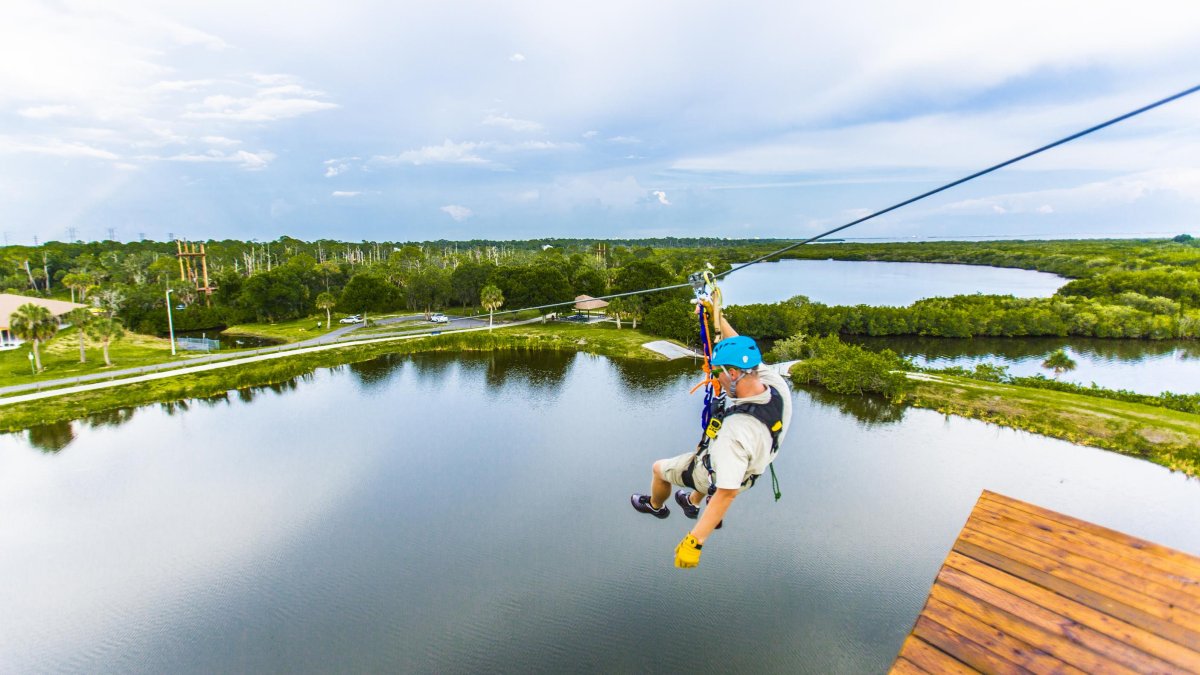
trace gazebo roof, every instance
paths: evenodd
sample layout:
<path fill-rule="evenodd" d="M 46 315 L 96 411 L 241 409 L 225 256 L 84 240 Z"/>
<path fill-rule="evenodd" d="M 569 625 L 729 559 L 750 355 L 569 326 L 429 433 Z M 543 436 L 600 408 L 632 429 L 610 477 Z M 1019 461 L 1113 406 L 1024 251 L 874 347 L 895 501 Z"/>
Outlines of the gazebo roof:
<path fill-rule="evenodd" d="M 57 317 L 67 313 L 74 309 L 86 307 L 86 305 L 57 300 L 47 299 L 10 294 L 0 293 L 0 329 L 6 330 L 10 328 L 10 318 L 17 308 L 25 304 L 30 303 L 47 308 L 53 316 Z"/>
<path fill-rule="evenodd" d="M 601 309 L 609 305 L 608 301 L 599 300 L 587 295 L 580 295 L 575 298 L 575 303 L 574 308 L 578 310 L 590 310 Z"/>

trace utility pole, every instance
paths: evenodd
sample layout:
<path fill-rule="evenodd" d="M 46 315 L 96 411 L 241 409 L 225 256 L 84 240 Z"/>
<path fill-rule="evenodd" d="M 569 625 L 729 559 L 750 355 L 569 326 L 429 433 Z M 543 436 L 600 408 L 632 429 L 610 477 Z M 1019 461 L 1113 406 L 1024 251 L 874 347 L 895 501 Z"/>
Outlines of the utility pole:
<path fill-rule="evenodd" d="M 39 246 L 39 243 L 37 235 L 33 236 L 34 247 L 35 247 Z"/>
<path fill-rule="evenodd" d="M 73 227 L 68 227 L 68 242 L 72 242 L 76 241 L 76 228 L 72 226 Z"/>
<path fill-rule="evenodd" d="M 114 228 L 108 228 L 107 230 L 108 240 L 112 241 L 116 240 L 115 236 L 115 232 Z"/>
<path fill-rule="evenodd" d="M 138 234 L 139 242 L 144 242 L 146 238 L 146 234 L 143 232 L 139 232 Z"/>

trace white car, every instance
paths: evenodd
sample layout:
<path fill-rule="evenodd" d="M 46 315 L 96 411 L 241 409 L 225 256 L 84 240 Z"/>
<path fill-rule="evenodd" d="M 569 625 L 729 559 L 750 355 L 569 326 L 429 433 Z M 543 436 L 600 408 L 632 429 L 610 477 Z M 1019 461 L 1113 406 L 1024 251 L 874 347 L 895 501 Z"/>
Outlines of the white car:
<path fill-rule="evenodd" d="M 361 315 L 353 315 L 344 318 L 340 320 L 340 324 L 355 324 L 360 323 L 364 320 Z"/>
<path fill-rule="evenodd" d="M 449 319 L 445 314 L 432 314 L 429 320 L 434 323 L 444 324 L 449 323 Z"/>

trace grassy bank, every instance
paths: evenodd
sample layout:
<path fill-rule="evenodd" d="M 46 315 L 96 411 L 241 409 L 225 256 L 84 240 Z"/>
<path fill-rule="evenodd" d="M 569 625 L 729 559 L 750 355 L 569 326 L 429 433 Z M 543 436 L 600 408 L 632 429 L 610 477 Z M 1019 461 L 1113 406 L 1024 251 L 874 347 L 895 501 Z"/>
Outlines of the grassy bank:
<path fill-rule="evenodd" d="M 353 344 L 322 351 L 304 353 L 167 378 L 127 384 L 100 390 L 57 396 L 3 407 L 0 417 L 0 431 L 14 431 L 37 425 L 74 419 L 119 408 L 213 396 L 231 390 L 280 383 L 311 372 L 315 369 L 369 360 L 385 354 L 449 351 L 581 351 L 614 357 L 662 360 L 661 356 L 642 348 L 641 344 L 654 338 L 638 331 L 603 324 L 589 325 L 551 323 L 546 325 L 536 324 L 488 332 L 452 333 L 434 337 L 367 344 Z"/>
<path fill-rule="evenodd" d="M 1102 448 L 1145 459 L 1192 476 L 1200 476 L 1200 416 L 1154 406 L 1059 391 L 1030 388 L 943 375 L 926 375 L 904 399 L 912 405 L 1025 430 L 1079 444 Z"/>
<path fill-rule="evenodd" d="M 183 353 L 173 358 L 170 353 L 170 343 L 168 339 L 130 332 L 123 338 L 110 344 L 110 357 L 113 363 L 112 369 L 105 366 L 100 343 L 85 337 L 86 363 L 79 362 L 78 329 L 70 328 L 62 331 L 47 343 L 40 346 L 40 353 L 44 371 L 34 376 L 31 372 L 29 359 L 30 347 L 26 345 L 20 348 L 0 352 L 0 387 L 74 377 L 124 368 L 148 365 L 171 361 L 187 361 L 187 354 Z"/>

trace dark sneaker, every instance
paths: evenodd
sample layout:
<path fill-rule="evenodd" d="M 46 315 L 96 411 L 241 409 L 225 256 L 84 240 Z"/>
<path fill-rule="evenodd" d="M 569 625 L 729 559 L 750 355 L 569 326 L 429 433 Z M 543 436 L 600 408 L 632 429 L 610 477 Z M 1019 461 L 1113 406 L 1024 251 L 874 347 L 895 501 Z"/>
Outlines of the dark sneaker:
<path fill-rule="evenodd" d="M 653 508 L 651 504 L 651 498 L 647 495 L 633 494 L 631 497 L 631 503 L 634 509 L 640 512 L 650 514 L 662 519 L 667 518 L 670 514 L 669 509 L 664 505 L 658 509 Z"/>
<path fill-rule="evenodd" d="M 701 507 L 692 505 L 689 498 L 691 492 L 681 489 L 676 491 L 675 496 L 676 501 L 682 509 L 685 516 L 691 519 L 697 519 Z M 723 525 L 723 520 L 718 523 L 714 529 L 721 529 Z"/>
<path fill-rule="evenodd" d="M 683 510 L 683 514 L 690 519 L 697 519 L 698 515 L 700 511 L 700 507 L 693 505 L 689 499 L 691 492 L 687 490 L 680 489 L 675 492 L 675 500 Z"/>

